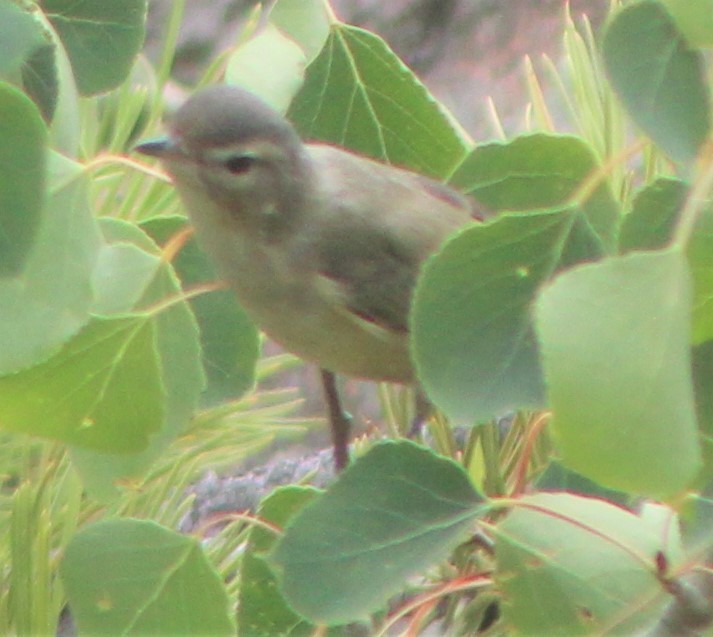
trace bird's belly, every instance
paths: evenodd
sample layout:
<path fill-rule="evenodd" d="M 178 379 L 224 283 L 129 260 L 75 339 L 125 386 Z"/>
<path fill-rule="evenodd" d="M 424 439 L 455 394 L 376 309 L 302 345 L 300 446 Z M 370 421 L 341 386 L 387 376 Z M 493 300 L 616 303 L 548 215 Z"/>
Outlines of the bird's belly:
<path fill-rule="evenodd" d="M 380 381 L 411 382 L 413 378 L 406 335 L 385 333 L 381 335 L 374 330 L 362 329 L 359 325 L 328 310 L 305 313 L 299 309 L 285 306 L 279 318 L 263 314 L 255 319 L 262 326 L 265 332 L 289 351 L 324 368 L 351 376 Z"/>
<path fill-rule="evenodd" d="M 351 376 L 379 381 L 410 382 L 414 379 L 409 355 L 407 335 L 388 331 L 351 315 L 346 309 L 336 307 L 316 294 L 313 289 L 305 289 L 298 286 L 272 297 L 270 302 L 253 303 L 249 295 L 236 288 L 239 298 L 255 322 L 263 331 L 289 351 L 326 369 Z"/>
<path fill-rule="evenodd" d="M 413 372 L 408 349 L 408 339 L 406 333 L 396 333 L 372 324 L 351 314 L 336 295 L 325 293 L 319 274 L 311 270 L 309 261 L 287 253 L 283 249 L 244 241 L 242 237 L 213 237 L 211 253 L 215 254 L 219 244 L 223 244 L 222 256 L 215 260 L 221 276 L 237 294 L 239 300 L 258 327 L 287 350 L 308 361 L 335 372 L 366 379 L 407 383 L 413 381 Z"/>

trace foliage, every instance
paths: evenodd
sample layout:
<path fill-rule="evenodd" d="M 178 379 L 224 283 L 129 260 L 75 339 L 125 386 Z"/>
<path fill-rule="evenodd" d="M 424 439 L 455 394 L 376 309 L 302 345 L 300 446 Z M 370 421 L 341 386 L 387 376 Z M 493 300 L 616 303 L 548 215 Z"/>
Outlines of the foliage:
<path fill-rule="evenodd" d="M 34 5 L 0 0 L 0 363 L 0 634 L 52 635 L 68 602 L 81 634 L 234 634 L 253 635 L 344 634 L 359 622 L 372 634 L 392 634 L 400 621 L 412 635 L 431 625 L 448 634 L 674 634 L 711 623 L 705 586 L 690 578 L 705 573 L 710 541 L 712 321 L 710 71 L 701 48 L 713 43 L 710 0 L 639 0 L 615 5 L 600 37 L 565 14 L 564 71 L 547 59 L 543 66 L 569 115 L 556 129 L 535 69 L 528 63 L 530 131 L 476 146 L 381 38 L 338 21 L 324 0 L 278 0 L 267 17 L 257 8 L 233 47 L 218 59 L 200 83 L 223 80 L 248 86 L 286 114 L 305 138 L 321 140 L 444 179 L 479 200 L 493 216 L 458 233 L 428 260 L 419 279 L 411 319 L 413 356 L 423 388 L 440 412 L 429 422 L 431 446 L 403 440 L 361 443 L 352 464 L 325 492 L 293 486 L 271 494 L 254 517 L 235 515 L 205 544 L 175 531 L 192 502 L 185 489 L 203 470 L 242 458 L 280 434 L 291 433 L 292 393 L 247 392 L 279 363 L 259 359 L 259 335 L 229 293 L 215 289 L 211 268 L 189 237 L 176 196 L 161 174 L 127 156 L 137 137 L 158 130 L 184 2 L 175 2 L 156 69 L 139 56 L 147 1 L 43 0 Z M 467 425 L 467 440 L 461 445 L 448 422 Z"/>

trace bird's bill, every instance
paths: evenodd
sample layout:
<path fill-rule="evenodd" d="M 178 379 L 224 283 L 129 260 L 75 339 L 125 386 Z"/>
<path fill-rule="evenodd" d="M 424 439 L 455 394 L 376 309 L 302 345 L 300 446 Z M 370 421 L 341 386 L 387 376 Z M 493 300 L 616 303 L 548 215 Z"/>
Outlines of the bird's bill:
<path fill-rule="evenodd" d="M 181 150 L 171 137 L 165 136 L 146 140 L 141 142 L 134 147 L 135 151 L 148 156 L 160 158 L 168 158 L 175 157 L 182 154 Z"/>

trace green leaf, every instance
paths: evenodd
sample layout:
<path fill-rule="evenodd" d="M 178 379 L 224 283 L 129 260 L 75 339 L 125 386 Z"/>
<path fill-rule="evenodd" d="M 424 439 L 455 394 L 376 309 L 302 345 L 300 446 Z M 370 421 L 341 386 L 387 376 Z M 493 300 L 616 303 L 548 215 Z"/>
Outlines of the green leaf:
<path fill-rule="evenodd" d="M 243 635 L 274 637 L 285 636 L 312 635 L 316 627 L 298 615 L 289 607 L 279 591 L 276 579 L 265 559 L 265 555 L 271 550 L 277 539 L 278 534 L 256 525 L 251 528 L 240 572 L 241 585 L 239 590 L 238 617 L 238 634 Z M 257 513 L 258 518 L 267 523 L 283 528 L 287 522 L 308 503 L 315 499 L 319 493 L 316 489 L 296 486 L 289 486 L 277 489 L 262 502 Z"/>
<path fill-rule="evenodd" d="M 333 143 L 363 154 L 440 178 L 447 177 L 466 152 L 466 145 L 449 116 L 412 73 L 378 36 L 351 26 L 334 24 L 324 48 L 307 69 L 304 85 L 292 103 L 288 115 L 303 138 Z"/>
<path fill-rule="evenodd" d="M 639 517 L 605 501 L 560 493 L 543 493 L 518 499 L 508 517 L 494 528 L 496 539 L 497 581 L 503 592 L 502 610 L 506 621 L 521 635 L 567 636 L 601 634 L 632 635 L 647 626 L 668 597 L 657 575 L 656 559 L 664 558 L 671 572 L 682 565 L 683 557 L 676 517 L 672 509 L 650 504 Z"/>
<path fill-rule="evenodd" d="M 531 307 L 541 286 L 559 269 L 573 263 L 601 256 L 601 247 L 581 211 L 573 207 L 518 215 L 504 214 L 488 223 L 470 227 L 446 243 L 441 252 L 427 261 L 416 289 L 411 316 L 412 351 L 419 379 L 431 400 L 453 420 L 468 423 L 484 421 L 514 408 L 543 406 L 544 388 L 536 341 L 531 323 Z"/>
<path fill-rule="evenodd" d="M 680 32 L 676 23 L 663 5 L 656 0 L 643 0 L 628 5 L 618 12 L 605 31 L 602 48 L 606 68 L 612 85 L 627 109 L 630 116 L 661 149 L 677 161 L 691 165 L 710 131 L 710 101 L 702 55 L 690 46 Z"/>
<path fill-rule="evenodd" d="M 713 0 L 661 0 L 668 9 L 689 42 L 696 46 L 713 46 Z"/>
<path fill-rule="evenodd" d="M 430 398 L 454 420 L 471 423 L 488 419 L 514 408 L 543 406 L 544 390 L 535 340 L 532 332 L 530 308 L 540 287 L 559 269 L 584 260 L 594 260 L 613 250 L 620 212 L 607 184 L 600 185 L 580 204 L 575 203 L 575 194 L 598 168 L 594 154 L 584 142 L 576 137 L 537 134 L 516 138 L 510 142 L 479 146 L 466 158 L 451 179 L 451 183 L 474 197 L 493 212 L 531 211 L 521 215 L 501 215 L 486 224 L 467 229 L 447 243 L 438 255 L 427 262 L 416 290 L 412 314 L 412 350 L 418 374 Z"/>
<path fill-rule="evenodd" d="M 483 500 L 471 485 L 462 467 L 408 441 L 389 441 L 377 445 L 351 465 L 322 497 L 308 505 L 293 518 L 271 556 L 271 561 L 278 570 L 284 595 L 295 610 L 315 623 L 338 624 L 364 619 L 373 611 L 386 605 L 388 598 L 406 584 L 407 579 L 443 559 L 465 535 L 483 506 Z"/>
<path fill-rule="evenodd" d="M 633 250 L 645 250 L 665 247 L 673 238 L 680 213 L 689 194 L 689 186 L 685 182 L 670 178 L 660 178 L 639 192 L 634 200 L 631 212 L 625 217 L 621 232 L 620 245 L 622 254 Z M 713 338 L 713 207 L 707 205 L 700 213 L 687 250 L 689 265 L 693 278 L 694 293 L 692 323 L 693 329 L 692 339 L 694 343 L 702 343 Z"/>
<path fill-rule="evenodd" d="M 117 454 L 100 452 L 77 448 L 72 448 L 72 459 L 86 487 L 94 497 L 104 501 L 111 501 L 121 494 L 120 485 L 140 478 L 155 461 L 184 430 L 195 412 L 204 383 L 198 328 L 187 301 L 177 302 L 181 287 L 169 264 L 163 262 L 147 288 L 144 276 L 134 277 L 135 268 L 115 269 L 116 276 L 97 292 L 99 298 L 106 298 L 115 290 L 122 290 L 124 304 L 142 294 L 135 304 L 136 308 L 160 307 L 171 299 L 171 304 L 148 317 L 155 335 L 155 345 L 164 393 L 155 397 L 163 414 L 160 430 L 153 435 L 147 448 L 140 452 Z M 153 256 L 159 256 L 159 249 L 141 230 L 129 223 L 113 219 L 103 219 L 102 228 L 109 245 L 125 248 L 129 243 L 146 254 L 137 260 L 149 265 Z M 95 283 L 99 286 L 99 278 L 95 275 Z"/>
<path fill-rule="evenodd" d="M 0 173 L 0 278 L 15 275 L 21 272 L 25 266 L 38 233 L 45 197 L 47 132 L 41 116 L 36 107 L 21 91 L 6 83 L 0 81 L 0 165 L 2 169 Z"/>
<path fill-rule="evenodd" d="M 22 64 L 35 49 L 44 43 L 41 26 L 29 13 L 22 10 L 14 3 L 9 0 L 0 0 L 0 42 L 2 42 L 2 53 L 0 53 L 0 76 L 8 78 L 18 70 Z"/>
<path fill-rule="evenodd" d="M 223 289 L 193 297 L 189 302 L 200 328 L 203 359 L 208 381 L 205 397 L 208 404 L 240 397 L 252 387 L 255 381 L 255 370 L 260 353 L 259 331 L 240 305 L 232 291 Z M 192 237 L 182 248 L 174 260 L 173 265 L 185 289 L 199 285 L 214 283 L 217 278 L 211 263 Z M 171 217 L 161 217 L 146 222 L 141 225 L 158 243 L 163 244 L 175 234 L 185 228 L 187 223 L 185 218 Z"/>
<path fill-rule="evenodd" d="M 41 110 L 46 122 L 50 123 L 51 146 L 56 150 L 70 157 L 76 157 L 78 153 L 80 133 L 79 97 L 72 69 L 65 49 L 54 28 L 43 13 L 37 11 L 35 15 L 42 24 L 47 44 L 39 47 L 23 66 L 22 71 L 23 86 Z"/>
<path fill-rule="evenodd" d="M 123 519 L 102 521 L 84 528 L 70 541 L 59 570 L 80 635 L 138 636 L 151 635 L 192 636 L 197 635 L 235 636 L 235 625 L 225 588 L 214 568 L 209 563 L 197 539 L 179 534 L 150 521 Z"/>
<path fill-rule="evenodd" d="M 688 486 L 701 464 L 691 375 L 690 342 L 690 279 L 684 255 L 677 250 L 653 253 L 636 253 L 577 268 L 565 273 L 543 291 L 536 308 L 536 321 L 553 414 L 552 428 L 565 465 L 608 487 L 658 497 L 671 496 Z"/>
<path fill-rule="evenodd" d="M 303 50 L 308 62 L 312 61 L 322 49 L 329 35 L 330 26 L 325 4 L 322 0 L 277 0 L 271 8 L 269 16 L 270 22 L 294 40 Z"/>
<path fill-rule="evenodd" d="M 161 264 L 160 255 L 152 254 L 130 243 L 117 242 L 113 244 L 105 244 L 100 251 L 93 274 L 93 287 L 95 291 L 95 297 L 92 312 L 99 315 L 110 315 L 130 312 L 144 294 Z"/>
<path fill-rule="evenodd" d="M 154 324 L 156 346 L 165 396 L 154 398 L 162 412 L 161 428 L 149 441 L 148 447 L 136 453 L 102 453 L 76 447 L 72 449 L 72 459 L 85 485 L 95 498 L 108 502 L 120 496 L 122 486 L 139 480 L 154 464 L 156 460 L 185 430 L 190 420 L 196 412 L 199 397 L 204 384 L 203 370 L 200 364 L 200 354 L 197 329 L 194 318 L 185 304 L 180 304 L 159 314 Z M 167 290 L 173 290 L 173 283 L 166 272 L 160 272 L 153 286 L 154 291 L 163 287 Z"/>
<path fill-rule="evenodd" d="M 156 357 L 152 325 L 143 317 L 128 317 L 115 319 L 95 320 L 47 362 L 17 374 L 0 378 L 0 424 L 4 429 L 60 440 L 69 443 L 107 451 L 124 452 L 140 450 L 148 444 L 149 435 L 161 426 L 162 387 Z M 126 403 L 130 395 L 132 404 Z"/>
<path fill-rule="evenodd" d="M 29 253 L 22 272 L 16 277 L 0 280 L 0 357 L 0 375 L 10 373 L 45 360 L 87 323 L 92 299 L 91 281 L 92 271 L 101 243 L 97 225 L 88 207 L 86 190 L 87 178 L 80 166 L 58 154 L 50 153 L 48 168 L 49 196 L 43 209 L 33 250 Z"/>
<path fill-rule="evenodd" d="M 536 133 L 521 136 L 505 143 L 499 142 L 477 146 L 458 168 L 449 181 L 451 185 L 474 197 L 492 212 L 531 210 L 556 207 L 566 204 L 600 166 L 591 147 L 581 139 L 573 136 Z M 620 216 L 619 206 L 606 181 L 594 190 L 581 206 L 589 224 L 600 239 L 606 252 L 612 251 Z"/>
<path fill-rule="evenodd" d="M 701 478 L 710 481 L 713 477 L 713 341 L 707 341 L 693 348 L 692 355 L 692 365 L 697 413 L 700 430 L 704 465 L 701 474 Z"/>
<path fill-rule="evenodd" d="M 651 250 L 663 248 L 672 240 L 679 214 L 685 202 L 688 191 L 688 187 L 686 183 L 676 179 L 662 177 L 647 186 L 638 193 L 634 199 L 631 210 L 624 219 L 620 235 L 620 252 L 624 254 L 634 250 Z"/>
<path fill-rule="evenodd" d="M 249 40 L 237 48 L 227 61 L 225 76 L 226 83 L 240 86 L 257 95 L 279 112 L 285 113 L 292 99 L 302 84 L 306 65 L 306 58 L 302 49 L 293 41 L 273 25 L 269 23 Z"/>
<path fill-rule="evenodd" d="M 600 485 L 565 467 L 557 460 L 552 460 L 542 474 L 537 477 L 533 484 L 534 490 L 538 491 L 565 491 L 583 496 L 596 497 L 626 507 L 632 506 L 636 500 L 631 495 L 605 488 Z"/>
<path fill-rule="evenodd" d="M 49 124 L 53 119 L 60 91 L 56 57 L 56 49 L 54 44 L 51 40 L 51 36 L 47 36 L 50 42 L 44 44 L 33 51 L 32 55 L 27 58 L 21 69 L 23 88 L 41 110 L 44 120 Z"/>
<path fill-rule="evenodd" d="M 693 343 L 701 343 L 713 338 L 713 207 L 709 203 L 698 218 L 688 249 L 688 257 L 693 278 L 694 286 L 693 319 Z"/>
<path fill-rule="evenodd" d="M 146 0 L 41 0 L 40 6 L 58 33 L 69 56 L 80 93 L 84 95 L 91 95 L 115 88 L 126 78 L 143 43 L 145 32 Z"/>

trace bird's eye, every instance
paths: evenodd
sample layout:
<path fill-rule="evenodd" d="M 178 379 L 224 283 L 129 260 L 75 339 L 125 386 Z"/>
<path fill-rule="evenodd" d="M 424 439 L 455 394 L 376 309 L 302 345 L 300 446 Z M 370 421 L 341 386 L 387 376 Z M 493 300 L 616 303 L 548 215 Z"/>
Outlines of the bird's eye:
<path fill-rule="evenodd" d="M 254 164 L 256 160 L 255 157 L 248 155 L 237 155 L 227 159 L 224 164 L 226 169 L 233 174 L 239 175 L 248 172 Z"/>

